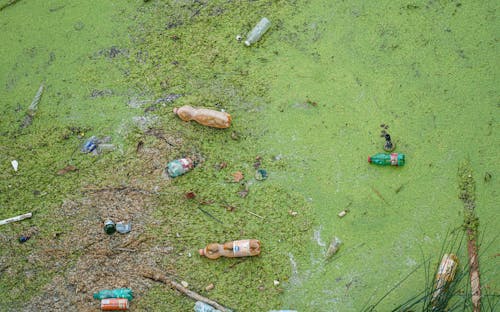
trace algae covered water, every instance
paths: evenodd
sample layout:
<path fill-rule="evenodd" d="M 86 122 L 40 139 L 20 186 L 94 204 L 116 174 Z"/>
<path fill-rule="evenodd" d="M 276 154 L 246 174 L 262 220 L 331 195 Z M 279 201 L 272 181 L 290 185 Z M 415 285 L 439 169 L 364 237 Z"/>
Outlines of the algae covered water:
<path fill-rule="evenodd" d="M 89 310 L 97 307 L 90 295 L 102 288 L 131 287 L 137 297 L 130 305 L 135 310 L 192 311 L 194 302 L 164 287 L 145 281 L 136 271 L 146 265 L 187 280 L 193 289 L 238 311 L 264 311 L 287 308 L 302 311 L 390 311 L 426 289 L 443 252 L 458 252 L 461 272 L 466 272 L 467 255 L 464 249 L 442 250 L 451 238 L 462 235 L 463 205 L 459 198 L 459 164 L 467 160 L 475 181 L 476 212 L 479 221 L 481 281 L 484 289 L 483 308 L 492 308 L 499 296 L 498 247 L 498 147 L 499 72 L 496 7 L 494 1 L 252 1 L 235 3 L 230 1 L 112 1 L 95 3 L 39 2 L 22 0 L 0 10 L 0 94 L 2 98 L 0 220 L 33 210 L 34 218 L 0 229 L 0 288 L 4 292 L 0 305 L 19 310 L 40 306 L 55 307 L 63 302 Z M 245 239 L 249 236 L 262 240 L 262 256 L 240 261 L 208 261 L 192 255 L 206 243 Z M 185 104 L 227 110 L 234 119 L 230 129 L 219 131 L 178 120 L 171 108 Z M 384 133 L 390 133 L 396 152 L 406 154 L 404 167 L 380 167 L 367 163 L 367 157 L 384 152 Z M 162 178 L 167 161 L 195 155 L 201 164 L 175 181 Z M 110 137 L 118 150 L 95 157 L 78 153 L 82 143 L 91 136 Z M 111 216 L 134 222 L 129 236 L 102 237 L 102 221 Z M 249 47 L 235 39 L 248 33 L 265 16 L 272 24 L 259 41 Z M 41 84 L 44 90 L 32 123 L 22 128 L 26 112 Z M 466 280 L 454 300 L 467 302 Z M 22 232 L 33 236 L 23 245 L 12 244 Z M 268 179 L 253 178 L 258 167 Z M 19 164 L 18 172 L 10 167 L 15 158 Z"/>
<path fill-rule="evenodd" d="M 271 37 L 264 45 L 280 52 L 266 65 L 272 78 L 270 89 L 272 103 L 263 114 L 272 127 L 267 142 L 269 149 L 289 160 L 290 166 L 287 171 L 274 176 L 310 200 L 319 221 L 311 237 L 310 258 L 298 259 L 290 252 L 290 262 L 294 272 L 286 296 L 291 307 L 306 311 L 359 311 L 374 304 L 390 292 L 376 309 L 389 311 L 425 288 L 426 274 L 421 266 L 429 257 L 434 268 L 450 231 L 460 227 L 463 219 L 461 202 L 458 198 L 457 170 L 460 162 L 469 158 L 477 181 L 477 209 L 483 235 L 484 250 L 481 265 L 488 272 L 483 281 L 498 292 L 498 262 L 494 255 L 498 245 L 498 221 L 495 217 L 498 198 L 498 182 L 489 181 L 489 174 L 498 170 L 495 160 L 498 150 L 498 79 L 499 67 L 493 3 L 450 2 L 434 1 L 410 3 L 387 1 L 313 1 L 304 11 L 285 22 L 284 31 Z M 405 167 L 377 167 L 366 162 L 367 157 L 383 151 L 384 139 L 380 137 L 382 130 L 390 133 L 396 145 L 396 152 L 405 154 L 407 159 Z M 336 235 L 344 242 L 337 257 L 325 263 L 324 256 L 329 243 Z M 394 290 L 390 290 L 414 270 L 418 270 Z M 350 212 L 341 219 L 336 215 L 344 209 Z M 286 42 L 278 46 L 274 40 L 278 38 Z"/>

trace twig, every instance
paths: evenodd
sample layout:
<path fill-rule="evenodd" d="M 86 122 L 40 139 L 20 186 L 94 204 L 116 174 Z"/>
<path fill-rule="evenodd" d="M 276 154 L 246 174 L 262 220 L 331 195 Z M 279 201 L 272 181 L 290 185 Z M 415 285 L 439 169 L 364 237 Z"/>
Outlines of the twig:
<path fill-rule="evenodd" d="M 380 193 L 379 191 L 372 186 L 371 189 L 372 187 L 372 189 L 376 194 L 384 203 L 388 204 L 388 203 L 385 199 Z"/>
<path fill-rule="evenodd" d="M 258 215 L 250 211 L 246 211 L 250 214 L 253 215 L 262 219 L 264 219 L 264 217 Z"/>
<path fill-rule="evenodd" d="M 160 282 L 164 283 L 177 290 L 181 292 L 194 300 L 201 301 L 214 307 L 219 310 L 223 312 L 231 312 L 231 310 L 227 308 L 212 300 L 202 296 L 195 292 L 188 289 L 184 287 L 180 284 L 170 279 L 166 275 L 156 272 L 156 273 L 149 269 L 142 272 L 142 276 L 149 279 Z"/>
<path fill-rule="evenodd" d="M 14 217 L 2 220 L 0 220 L 0 225 L 8 224 L 8 223 L 20 221 L 25 219 L 33 217 L 32 216 L 32 212 L 28 213 Z"/>
<path fill-rule="evenodd" d="M 14 4 L 18 2 L 19 1 L 21 0 L 12 0 L 7 3 L 1 6 L 0 7 L 0 11 L 1 11 Z"/>
<path fill-rule="evenodd" d="M 223 224 L 223 222 L 218 219 L 211 214 L 200 207 L 196 207 L 205 214 L 212 218 L 216 221 L 220 223 L 221 224 Z"/>

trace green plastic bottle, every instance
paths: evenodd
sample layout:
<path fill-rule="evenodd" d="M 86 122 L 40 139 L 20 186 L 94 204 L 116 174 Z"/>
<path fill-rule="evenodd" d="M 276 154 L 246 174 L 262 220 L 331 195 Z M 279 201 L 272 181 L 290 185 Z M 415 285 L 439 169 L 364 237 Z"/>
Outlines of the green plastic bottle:
<path fill-rule="evenodd" d="M 191 170 L 194 166 L 193 161 L 189 158 L 180 158 L 182 159 L 177 159 L 172 161 L 167 164 L 167 172 L 169 176 L 173 178 L 182 175 Z"/>
<path fill-rule="evenodd" d="M 118 289 L 107 290 L 109 289 L 102 290 L 97 293 L 93 294 L 94 299 L 101 299 L 99 300 L 110 298 L 124 298 L 129 300 L 129 301 L 133 299 L 133 294 L 131 289 L 129 288 L 116 288 Z"/>
<path fill-rule="evenodd" d="M 380 153 L 374 155 L 370 157 L 368 157 L 368 162 L 371 163 L 378 165 L 385 166 L 391 165 L 392 166 L 403 166 L 405 163 L 405 155 L 400 153 L 392 153 L 390 154 Z"/>

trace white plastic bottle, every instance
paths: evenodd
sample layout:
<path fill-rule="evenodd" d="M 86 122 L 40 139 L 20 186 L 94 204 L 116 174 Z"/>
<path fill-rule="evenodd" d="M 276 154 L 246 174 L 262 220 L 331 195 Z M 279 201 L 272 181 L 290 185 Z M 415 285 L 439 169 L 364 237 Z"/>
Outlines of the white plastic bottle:
<path fill-rule="evenodd" d="M 268 19 L 264 17 L 260 21 L 252 30 L 248 35 L 246 40 L 245 41 L 245 45 L 248 46 L 258 41 L 266 31 L 270 28 L 271 24 L 271 23 Z"/>

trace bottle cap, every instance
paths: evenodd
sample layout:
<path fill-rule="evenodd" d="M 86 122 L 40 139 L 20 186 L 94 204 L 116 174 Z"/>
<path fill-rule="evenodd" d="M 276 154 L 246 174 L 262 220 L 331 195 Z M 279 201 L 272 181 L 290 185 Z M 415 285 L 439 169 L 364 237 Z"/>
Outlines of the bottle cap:
<path fill-rule="evenodd" d="M 202 256 L 206 255 L 205 254 L 204 249 L 199 249 L 199 254 Z"/>
<path fill-rule="evenodd" d="M 368 160 L 368 162 L 371 163 L 371 157 L 369 155 Z"/>

